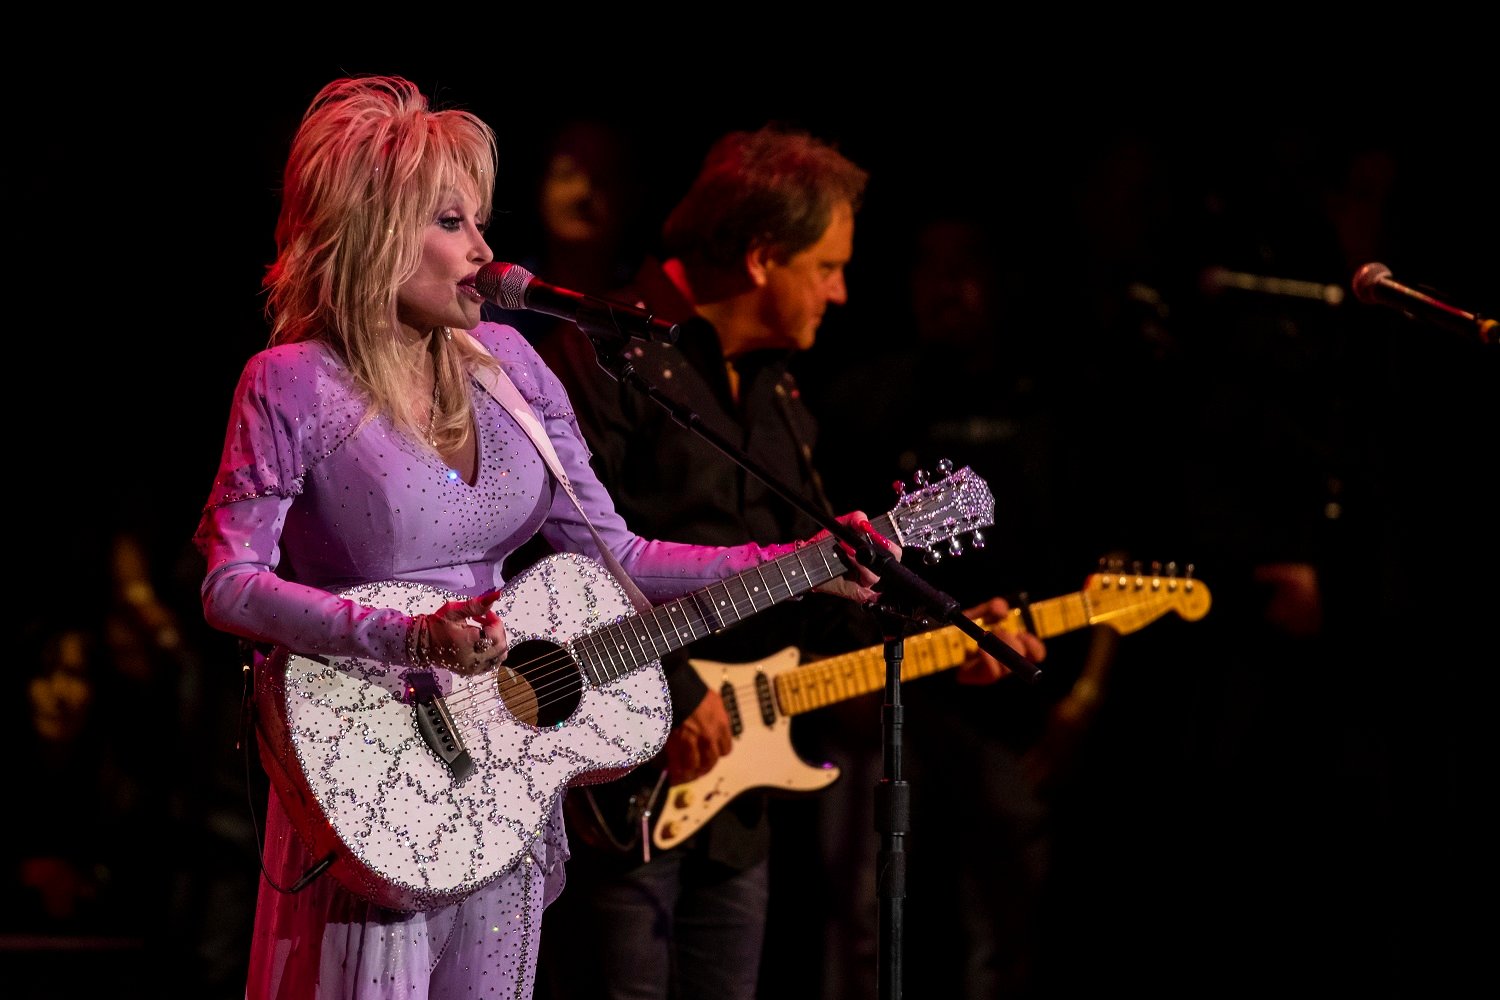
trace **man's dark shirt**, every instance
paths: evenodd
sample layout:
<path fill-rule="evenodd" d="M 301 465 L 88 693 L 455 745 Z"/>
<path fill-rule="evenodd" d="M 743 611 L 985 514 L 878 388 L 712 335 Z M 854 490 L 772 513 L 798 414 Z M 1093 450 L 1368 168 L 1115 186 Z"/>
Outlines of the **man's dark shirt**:
<path fill-rule="evenodd" d="M 539 340 L 536 347 L 567 388 L 598 473 L 630 528 L 644 537 L 706 545 L 768 544 L 810 538 L 822 526 L 677 420 L 636 386 L 620 383 L 602 369 L 593 341 L 581 329 L 561 324 Z M 654 260 L 646 260 L 630 286 L 606 297 L 638 306 L 680 325 L 675 345 L 630 341 L 623 347 L 635 372 L 808 502 L 821 507 L 821 490 L 810 464 L 817 428 L 787 367 L 788 352 L 757 351 L 732 359 L 740 384 L 736 402 L 717 333 L 681 295 Z M 880 643 L 881 636 L 873 621 L 857 604 L 816 592 L 778 605 L 662 660 L 672 697 L 675 726 L 690 716 L 708 690 L 686 660 L 690 657 L 729 663 L 752 662 L 792 645 L 806 654 L 829 654 Z M 746 793 L 717 815 L 687 846 L 733 867 L 746 867 L 765 856 L 770 842 L 762 796 Z"/>

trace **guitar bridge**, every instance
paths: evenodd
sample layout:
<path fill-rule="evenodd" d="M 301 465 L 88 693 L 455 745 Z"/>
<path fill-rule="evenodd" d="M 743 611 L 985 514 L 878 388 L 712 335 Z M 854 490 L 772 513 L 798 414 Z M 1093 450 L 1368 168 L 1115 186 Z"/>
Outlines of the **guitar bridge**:
<path fill-rule="evenodd" d="M 431 673 L 420 672 L 409 675 L 407 682 L 407 691 L 412 702 L 417 730 L 429 747 L 450 771 L 456 782 L 463 782 L 474 770 L 473 760 L 465 747 Z"/>

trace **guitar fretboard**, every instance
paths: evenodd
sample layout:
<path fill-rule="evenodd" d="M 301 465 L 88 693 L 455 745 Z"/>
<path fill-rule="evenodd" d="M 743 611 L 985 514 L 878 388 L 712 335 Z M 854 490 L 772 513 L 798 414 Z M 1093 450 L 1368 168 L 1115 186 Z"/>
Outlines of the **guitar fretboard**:
<path fill-rule="evenodd" d="M 1133 632 L 1172 610 L 1185 616 L 1200 617 L 1207 611 L 1210 596 L 1200 582 L 1174 579 L 1131 582 L 1124 578 L 1116 583 L 1091 579 L 1091 589 L 1028 604 L 1034 634 L 1045 639 L 1093 625 L 1105 625 L 1122 634 Z M 776 704 L 784 716 L 796 715 L 884 688 L 887 675 L 883 645 L 824 658 L 774 678 Z M 978 642 L 955 625 L 904 638 L 901 678 L 904 682 L 956 667 L 978 648 Z M 1018 607 L 997 624 L 1004 630 L 1013 632 L 1023 630 L 1023 612 Z M 997 623 L 976 621 L 980 627 L 991 631 Z"/>
<path fill-rule="evenodd" d="M 839 540 L 831 536 L 642 613 L 625 618 L 579 637 L 571 648 L 592 684 L 599 685 L 614 681 L 694 641 L 720 631 L 784 601 L 803 594 L 849 571 L 836 549 Z M 871 522 L 876 531 L 887 538 L 895 533 L 889 514 Z"/>
<path fill-rule="evenodd" d="M 775 678 L 777 702 L 785 715 L 796 715 L 884 688 L 887 675 L 883 645 L 825 658 Z M 904 638 L 901 681 L 908 681 L 956 667 L 978 648 L 978 642 L 955 625 Z M 1044 639 L 1091 624 L 1090 612 L 1083 594 L 1070 594 L 1029 604 L 1036 635 Z M 1015 632 L 1023 629 L 1021 609 L 1014 609 L 998 624 L 1003 630 Z M 997 623 L 976 620 L 976 624 L 989 631 Z"/>

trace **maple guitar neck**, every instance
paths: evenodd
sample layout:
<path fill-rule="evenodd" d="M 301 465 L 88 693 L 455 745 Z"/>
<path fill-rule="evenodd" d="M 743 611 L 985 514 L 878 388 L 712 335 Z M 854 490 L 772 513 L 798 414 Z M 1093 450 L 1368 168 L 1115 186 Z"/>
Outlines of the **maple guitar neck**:
<path fill-rule="evenodd" d="M 778 703 L 784 715 L 793 716 L 881 689 L 885 686 L 886 667 L 883 646 L 874 646 L 812 662 L 775 679 Z M 904 682 L 957 667 L 979 644 L 955 625 L 904 638 L 901 678 Z M 1019 610 L 1014 610 L 998 624 L 1006 631 L 1018 631 L 1022 628 Z M 984 629 L 993 630 L 996 622 L 972 619 Z"/>
<path fill-rule="evenodd" d="M 1201 581 L 1111 573 L 1090 575 L 1083 591 L 1029 603 L 1029 612 L 1035 636 L 1045 639 L 1093 625 L 1104 625 L 1123 635 L 1135 631 L 1173 610 L 1192 621 L 1207 613 L 1211 595 Z M 774 679 L 778 704 L 784 715 L 792 716 L 882 689 L 887 678 L 883 644 L 814 661 Z M 903 639 L 902 683 L 956 667 L 978 648 L 978 642 L 953 625 Z M 973 619 L 986 631 L 1024 631 L 1023 612 L 1018 607 L 999 620 Z"/>

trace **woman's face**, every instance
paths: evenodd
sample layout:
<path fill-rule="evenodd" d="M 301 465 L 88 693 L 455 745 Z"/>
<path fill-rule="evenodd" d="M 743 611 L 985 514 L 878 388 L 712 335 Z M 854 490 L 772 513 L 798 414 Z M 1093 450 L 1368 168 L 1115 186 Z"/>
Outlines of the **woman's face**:
<path fill-rule="evenodd" d="M 432 221 L 424 229 L 422 258 L 417 272 L 400 287 L 397 297 L 398 317 L 401 324 L 414 339 L 426 338 L 435 328 L 448 327 L 469 330 L 479 324 L 484 297 L 473 286 L 479 267 L 493 260 L 493 254 L 482 233 L 488 221 L 478 217 L 478 199 L 470 192 L 454 192 L 439 209 Z"/>

